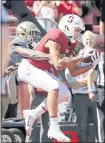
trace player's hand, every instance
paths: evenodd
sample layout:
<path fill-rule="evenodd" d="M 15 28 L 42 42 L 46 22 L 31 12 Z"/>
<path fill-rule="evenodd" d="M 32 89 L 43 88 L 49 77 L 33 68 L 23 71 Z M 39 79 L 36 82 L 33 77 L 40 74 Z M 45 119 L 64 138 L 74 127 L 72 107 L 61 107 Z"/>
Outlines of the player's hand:
<path fill-rule="evenodd" d="M 92 62 L 94 68 L 104 57 L 104 52 L 100 52 L 94 49 L 81 56 L 83 62 L 89 62 L 87 63 Z"/>
<path fill-rule="evenodd" d="M 68 60 L 72 59 L 68 57 L 63 57 L 63 59 Z"/>
<path fill-rule="evenodd" d="M 90 49 L 86 49 L 88 50 L 82 55 L 85 59 L 86 56 L 86 58 L 92 56 L 94 51 L 96 50 L 92 49 L 88 48 Z"/>
<path fill-rule="evenodd" d="M 94 69 L 96 66 L 97 65 L 98 65 L 100 61 L 104 58 L 104 52 L 93 51 L 93 55 L 91 56 L 92 62 Z"/>
<path fill-rule="evenodd" d="M 95 49 L 89 49 L 81 55 L 80 56 L 82 62 L 86 62 L 87 63 L 92 62 L 91 57 L 92 55 L 93 57 L 93 50 Z"/>
<path fill-rule="evenodd" d="M 53 65 L 53 61 L 50 59 L 48 62 L 52 65 Z"/>
<path fill-rule="evenodd" d="M 89 94 L 89 98 L 92 102 L 94 100 L 96 95 L 92 92 L 90 93 Z"/>
<path fill-rule="evenodd" d="M 92 54 L 88 54 L 84 56 L 85 55 L 82 55 L 80 56 L 81 60 L 79 61 L 86 63 L 91 63 L 92 61 L 91 56 L 94 56 Z"/>

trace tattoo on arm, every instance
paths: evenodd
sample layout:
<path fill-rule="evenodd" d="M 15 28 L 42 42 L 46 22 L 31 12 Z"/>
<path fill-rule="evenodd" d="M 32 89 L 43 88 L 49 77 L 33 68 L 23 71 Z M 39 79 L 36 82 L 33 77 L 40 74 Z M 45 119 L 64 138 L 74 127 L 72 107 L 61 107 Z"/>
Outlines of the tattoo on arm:
<path fill-rule="evenodd" d="M 50 58 L 49 54 L 46 54 L 42 52 L 38 51 L 33 50 L 35 51 L 30 51 L 30 58 L 34 60 L 49 60 Z"/>
<path fill-rule="evenodd" d="M 13 54 L 14 53 L 17 53 L 25 57 L 35 60 L 49 60 L 50 58 L 49 54 L 44 53 L 40 51 L 29 49 L 24 48 L 20 46 L 14 46 L 12 49 Z"/>

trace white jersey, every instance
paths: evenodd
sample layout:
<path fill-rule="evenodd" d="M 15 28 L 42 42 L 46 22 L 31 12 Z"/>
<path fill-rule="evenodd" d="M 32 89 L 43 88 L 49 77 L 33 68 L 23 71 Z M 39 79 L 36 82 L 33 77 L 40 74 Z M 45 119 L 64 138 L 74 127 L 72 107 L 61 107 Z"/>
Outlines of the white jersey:
<path fill-rule="evenodd" d="M 70 83 L 74 82 L 78 79 L 82 79 L 87 77 L 88 71 L 78 76 L 74 77 L 72 77 L 67 69 L 66 69 L 65 73 L 67 82 Z M 85 86 L 83 87 L 82 87 L 78 89 L 72 89 L 72 93 L 75 94 L 79 94 L 77 93 L 83 94 L 87 94 L 88 92 L 88 88 L 89 87 Z M 90 63 L 81 63 L 80 67 L 82 66 L 86 66 Z M 96 89 L 95 85 L 94 84 L 93 82 L 92 86 L 92 90 L 95 91 Z"/>
<path fill-rule="evenodd" d="M 88 73 L 88 71 L 78 76 L 74 77 L 72 77 L 68 71 L 66 70 L 66 74 L 65 72 L 67 79 L 68 82 L 70 82 L 68 83 L 73 82 L 78 79 L 82 79 L 87 77 Z M 88 94 L 88 86 L 83 86 L 85 87 L 82 87 L 78 89 L 72 89 L 72 93 L 75 94 L 79 94 L 77 93 L 82 94 Z M 82 62 L 77 66 L 80 67 L 84 67 L 89 65 L 92 63 L 86 63 Z M 84 49 L 80 51 L 79 55 L 87 54 L 87 51 L 90 50 L 89 51 L 92 49 L 87 49 L 89 50 L 85 51 L 84 50 Z M 95 85 L 94 84 L 93 82 L 92 86 L 92 90 L 95 91 L 96 89 Z M 68 72 L 68 75 L 67 73 Z"/>
<path fill-rule="evenodd" d="M 97 85 L 105 86 L 105 80 L 104 79 L 105 75 L 104 77 L 105 73 L 105 57 L 104 52 L 101 52 L 101 53 L 100 57 L 101 55 L 100 61 L 96 67 L 95 66 L 95 70 L 97 70 Z"/>

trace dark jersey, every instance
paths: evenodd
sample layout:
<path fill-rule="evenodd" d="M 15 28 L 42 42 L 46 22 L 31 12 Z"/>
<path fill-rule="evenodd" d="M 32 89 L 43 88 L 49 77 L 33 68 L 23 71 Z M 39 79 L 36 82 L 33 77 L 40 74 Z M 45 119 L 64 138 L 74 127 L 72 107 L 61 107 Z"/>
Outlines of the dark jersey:
<path fill-rule="evenodd" d="M 8 60 L 8 64 L 6 68 L 5 69 L 5 73 L 8 74 L 16 69 L 17 69 L 18 66 L 21 61 L 21 60 L 25 57 L 21 55 L 13 52 L 13 50 L 14 46 L 13 48 L 14 44 L 16 46 L 21 46 L 21 47 L 29 49 L 29 46 L 27 40 L 26 40 L 21 36 L 17 36 L 11 41 L 10 46 L 10 55 Z"/>

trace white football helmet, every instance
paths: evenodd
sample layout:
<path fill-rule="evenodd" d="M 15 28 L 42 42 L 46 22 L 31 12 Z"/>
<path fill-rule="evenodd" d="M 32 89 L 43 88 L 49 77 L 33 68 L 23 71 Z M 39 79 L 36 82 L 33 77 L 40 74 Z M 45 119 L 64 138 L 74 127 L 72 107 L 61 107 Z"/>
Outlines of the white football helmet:
<path fill-rule="evenodd" d="M 31 44 L 32 48 L 34 46 L 34 42 L 36 42 L 36 43 L 40 41 L 41 37 L 40 33 L 41 35 L 41 33 L 35 24 L 29 21 L 25 21 L 21 23 L 16 27 L 16 35 L 18 35 L 23 36 L 28 42 L 30 46 Z"/>
<path fill-rule="evenodd" d="M 71 43 L 75 43 L 76 41 L 76 40 L 80 42 L 82 41 L 81 35 L 81 31 L 85 31 L 85 28 L 84 23 L 82 19 L 83 18 L 81 18 L 78 16 L 74 14 L 68 14 L 70 15 L 66 15 L 62 17 L 59 23 L 58 28 L 64 32 L 67 37 L 68 35 L 69 40 L 70 38 Z M 80 29 L 80 32 L 76 32 L 76 29 Z"/>

